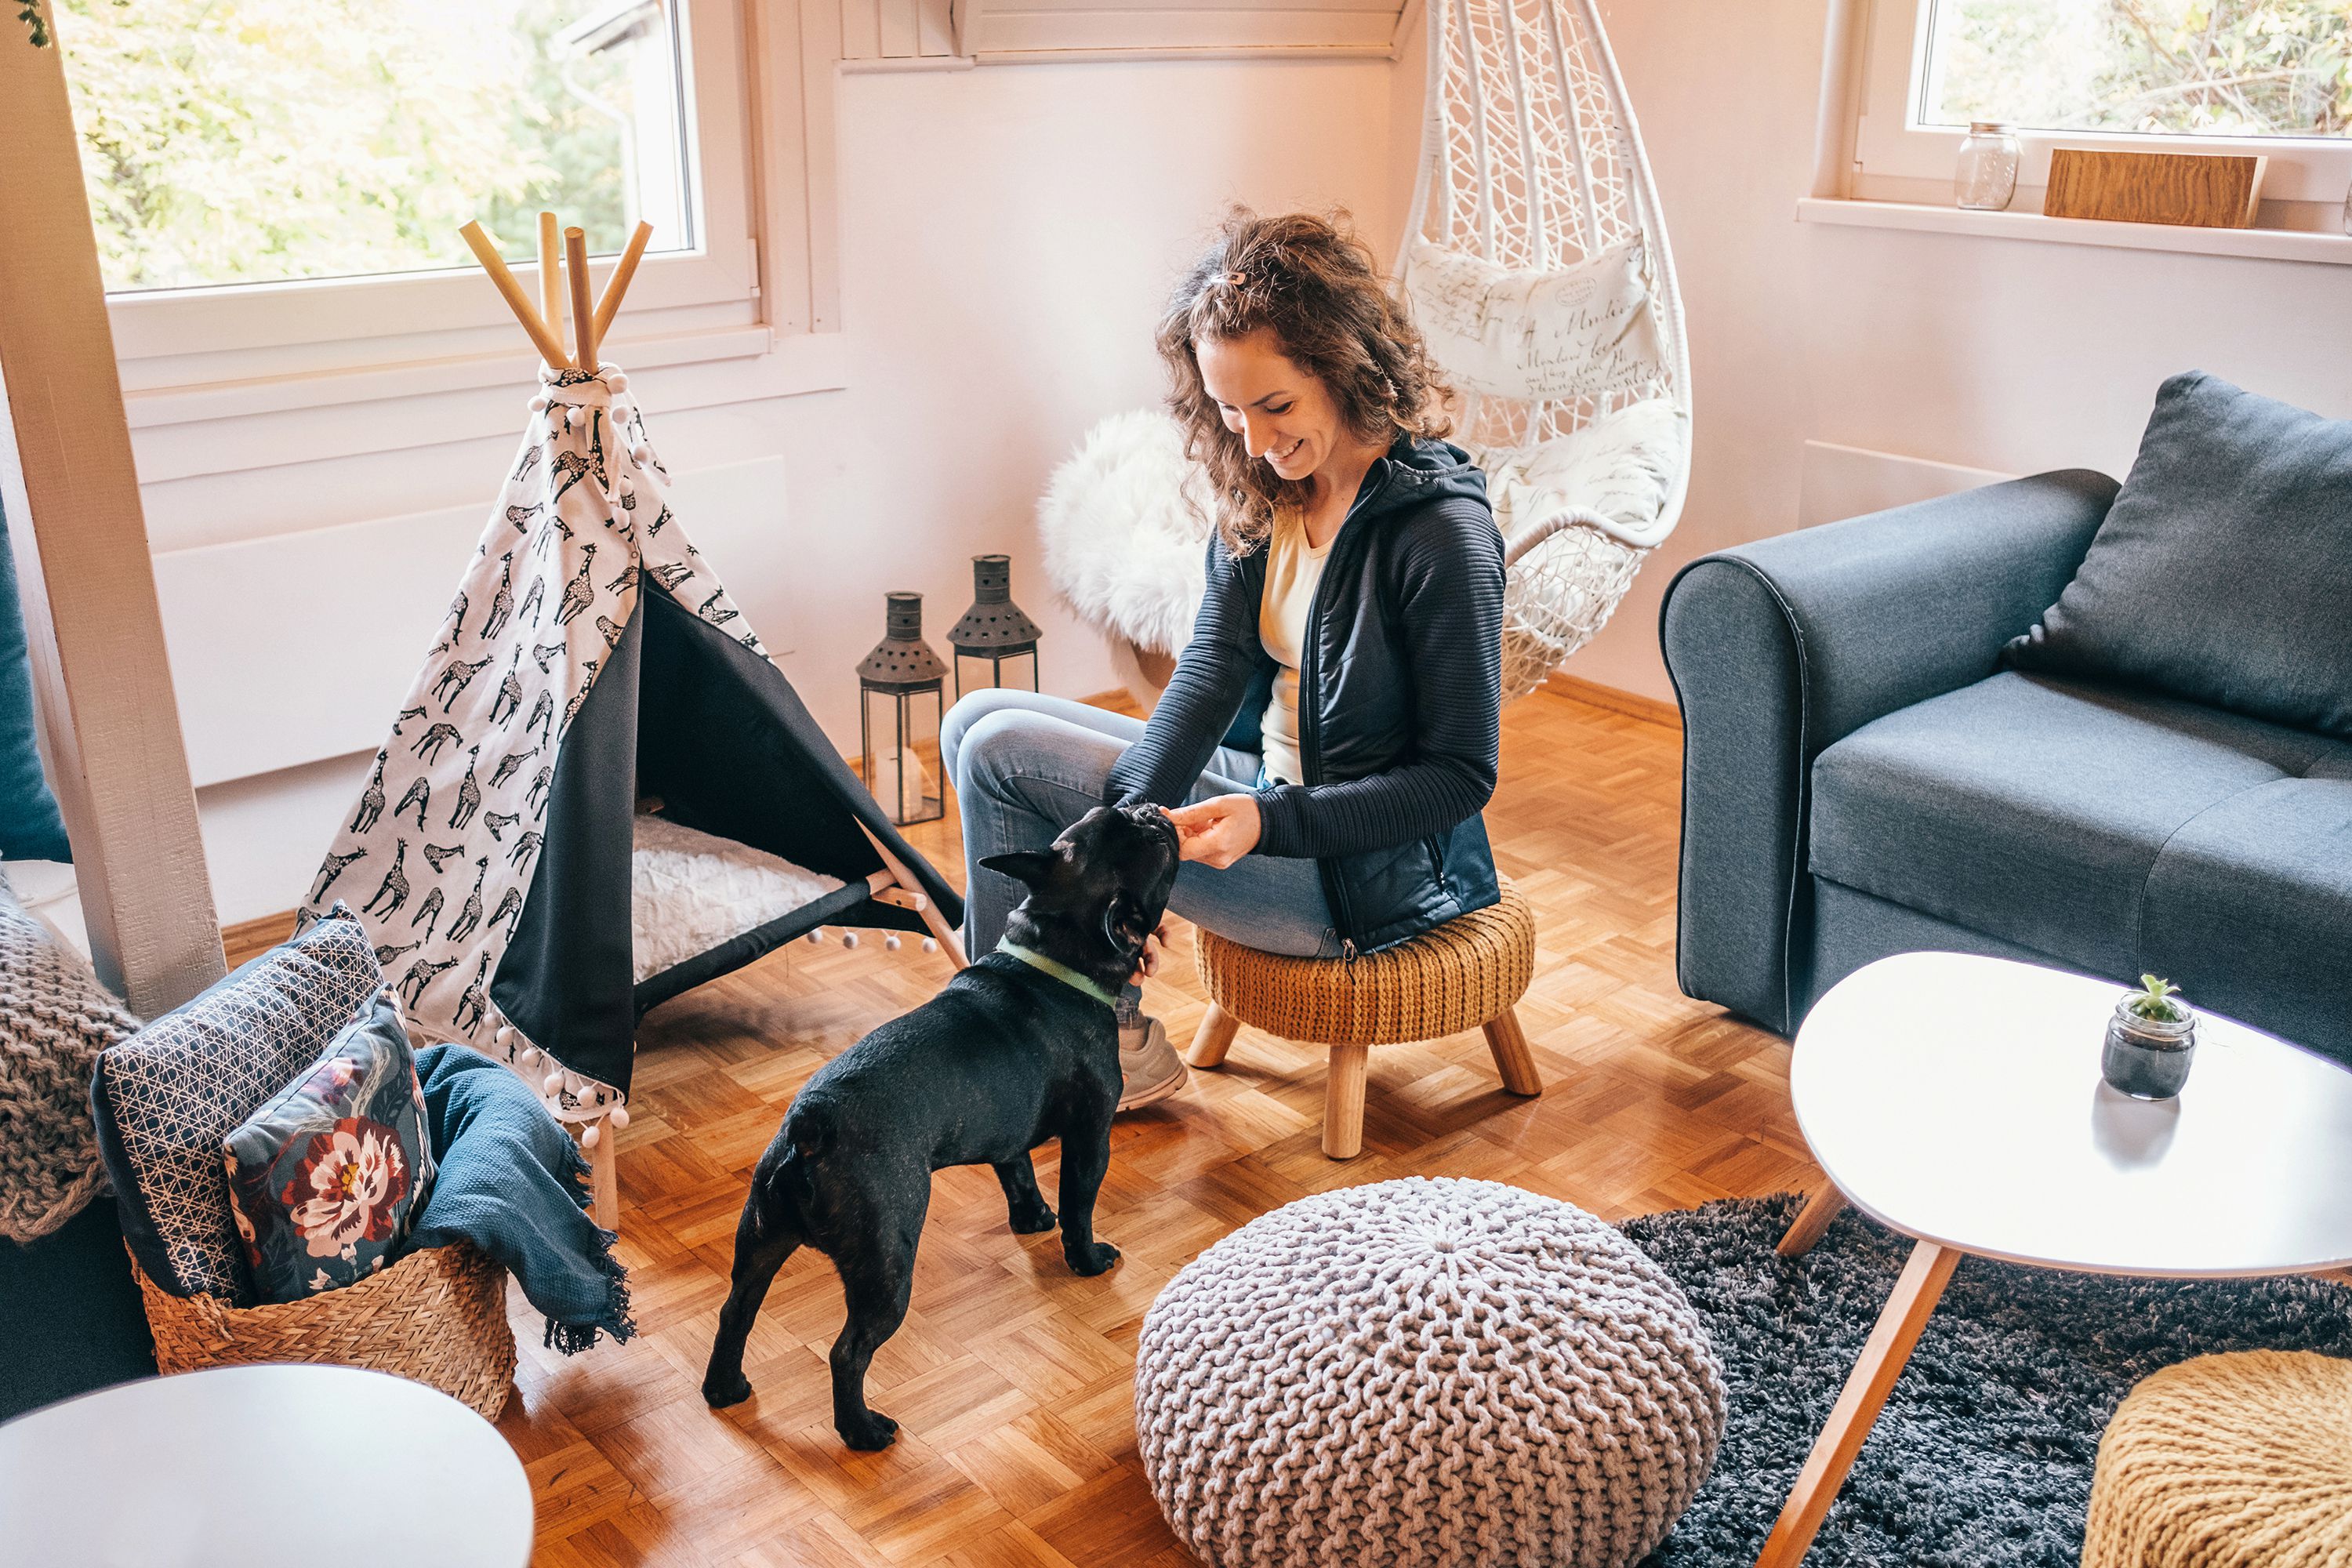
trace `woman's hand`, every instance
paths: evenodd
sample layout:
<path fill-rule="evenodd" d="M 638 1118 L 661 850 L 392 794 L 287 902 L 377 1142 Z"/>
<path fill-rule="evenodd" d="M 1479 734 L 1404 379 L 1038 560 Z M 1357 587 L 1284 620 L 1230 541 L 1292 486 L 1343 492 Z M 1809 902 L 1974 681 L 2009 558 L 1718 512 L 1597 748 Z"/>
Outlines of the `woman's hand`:
<path fill-rule="evenodd" d="M 1200 862 L 1218 869 L 1229 868 L 1256 847 L 1263 829 L 1258 804 L 1251 794 L 1230 794 L 1171 810 L 1168 815 L 1180 832 L 1180 859 Z"/>

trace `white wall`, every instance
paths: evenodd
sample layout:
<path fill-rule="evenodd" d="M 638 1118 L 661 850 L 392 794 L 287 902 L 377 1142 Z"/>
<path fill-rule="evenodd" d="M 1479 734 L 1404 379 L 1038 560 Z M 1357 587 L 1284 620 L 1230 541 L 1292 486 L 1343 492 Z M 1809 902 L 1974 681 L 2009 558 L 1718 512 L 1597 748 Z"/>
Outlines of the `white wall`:
<path fill-rule="evenodd" d="M 884 590 L 922 590 L 934 641 L 964 606 L 971 552 L 1010 551 L 1018 598 L 1046 625 L 1042 676 L 1048 689 L 1080 695 L 1115 684 L 1097 642 L 1059 612 L 1038 568 L 1030 508 L 1045 477 L 1095 418 L 1160 395 L 1149 331 L 1166 288 L 1223 203 L 1349 207 L 1384 251 L 1399 220 L 1415 125 L 1391 105 L 1392 68 L 1381 60 L 996 66 L 966 72 L 847 75 L 838 86 L 844 310 L 851 351 L 848 390 L 652 416 L 670 467 L 685 474 L 781 458 L 782 490 L 763 515 L 687 519 L 763 634 L 793 648 L 780 662 L 838 742 L 856 747 L 855 662 L 878 636 Z M 1699 553 L 1795 526 L 1802 444 L 1811 439 L 2007 473 L 2084 463 L 2123 473 L 2158 379 L 2194 365 L 2334 415 L 2352 415 L 2352 315 L 2338 303 L 2352 276 L 2321 266 L 1798 225 L 1792 212 L 1810 178 L 1823 0 L 1619 0 L 1606 14 L 1659 181 L 1687 299 L 1696 401 L 1695 474 L 1684 523 L 1573 672 L 1653 697 L 1671 694 L 1656 649 L 1656 605 L 1675 569 Z M 478 441 L 147 486 L 150 527 L 159 552 L 488 503 L 514 442 L 506 432 Z M 208 785 L 200 792 L 216 900 L 226 921 L 290 908 L 361 782 L 363 752 Z M 237 679 L 269 700 L 289 661 L 337 658 L 338 648 L 269 648 L 268 637 Z"/>
<path fill-rule="evenodd" d="M 1656 174 L 1689 312 L 1696 396 L 1694 481 L 1682 527 L 1649 563 L 1616 618 L 1570 668 L 1580 676 L 1660 698 L 1672 694 L 1656 648 L 1657 602 L 1675 569 L 1701 553 L 1795 526 L 1801 444 L 1811 439 L 2011 474 L 2084 465 L 2124 476 L 2160 379 L 2192 366 L 2335 416 L 2352 416 L 2351 271 L 2333 266 L 1797 224 L 1793 207 L 1810 183 L 1824 8 L 1820 0 L 1621 0 L 1603 9 Z"/>
<path fill-rule="evenodd" d="M 689 484 L 695 473 L 781 457 L 783 489 L 760 516 L 681 517 L 763 635 L 792 648 L 779 661 L 836 742 L 856 747 L 856 662 L 880 636 L 885 590 L 922 590 L 933 646 L 970 599 L 970 555 L 999 549 L 1013 554 L 1016 597 L 1046 626 L 1041 670 L 1047 689 L 1079 695 L 1115 685 L 1098 642 L 1055 606 L 1038 565 L 1030 509 L 1047 474 L 1096 418 L 1160 395 L 1150 331 L 1167 288 L 1226 201 L 1274 207 L 1349 205 L 1373 236 L 1390 234 L 1387 63 L 1364 60 L 1079 64 L 845 77 L 838 84 L 843 309 L 851 353 L 847 390 L 664 414 L 648 409 L 666 462 Z M 528 388 L 517 386 L 514 430 L 467 442 L 147 485 L 151 541 L 158 554 L 416 514 L 417 525 L 389 531 L 449 558 L 410 591 L 428 628 L 465 563 L 424 519 L 450 507 L 488 506 L 516 443 Z M 231 922 L 284 910 L 300 901 L 339 817 L 358 797 L 369 752 L 208 784 L 199 796 L 219 918 Z M 181 695 L 278 711 L 334 698 L 289 672 L 336 659 L 400 660 L 404 680 L 425 650 L 279 646 L 266 603 L 238 607 L 250 624 L 198 630 L 205 647 L 174 649 L 174 666 L 247 689 Z M 210 640 L 236 636 L 236 659 Z"/>

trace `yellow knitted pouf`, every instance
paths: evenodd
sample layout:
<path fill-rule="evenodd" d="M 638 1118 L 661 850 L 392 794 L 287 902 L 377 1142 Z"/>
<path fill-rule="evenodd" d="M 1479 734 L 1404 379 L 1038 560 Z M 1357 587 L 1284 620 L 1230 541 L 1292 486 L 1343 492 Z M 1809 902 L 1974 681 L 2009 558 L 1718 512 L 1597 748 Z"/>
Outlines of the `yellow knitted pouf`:
<path fill-rule="evenodd" d="M 1202 929 L 1197 943 L 1198 972 L 1213 1002 L 1186 1056 L 1196 1068 L 1221 1065 L 1240 1026 L 1245 1023 L 1284 1038 L 1330 1047 L 1322 1148 L 1334 1159 L 1350 1158 L 1360 1151 L 1368 1047 L 1414 1043 L 1482 1026 L 1506 1088 L 1517 1095 L 1538 1095 L 1542 1083 L 1513 1009 L 1528 987 L 1534 965 L 1534 922 L 1527 901 L 1506 880 L 1497 903 L 1446 922 L 1407 942 L 1349 961 L 1288 958 L 1252 950 Z"/>
<path fill-rule="evenodd" d="M 2310 1353 L 2255 1351 L 2200 1357 L 2159 1371 L 2139 1383 L 2121 1404 L 2102 1438 L 2090 1502 L 2083 1568 L 2346 1568 L 2352 1563 L 2352 1361 Z"/>

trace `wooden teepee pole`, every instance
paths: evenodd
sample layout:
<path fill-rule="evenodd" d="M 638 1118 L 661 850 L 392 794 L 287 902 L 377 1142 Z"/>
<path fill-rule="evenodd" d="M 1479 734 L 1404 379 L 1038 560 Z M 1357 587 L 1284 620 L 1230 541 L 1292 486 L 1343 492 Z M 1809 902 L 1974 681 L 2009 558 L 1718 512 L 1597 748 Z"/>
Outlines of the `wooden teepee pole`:
<path fill-rule="evenodd" d="M 542 211 L 539 216 L 538 248 L 541 308 L 543 322 L 560 343 L 562 336 L 564 290 L 562 281 L 561 240 L 557 216 L 553 212 Z"/>
<path fill-rule="evenodd" d="M 635 272 L 653 231 L 653 225 L 641 221 L 636 226 L 608 280 L 594 310 L 593 338 L 594 351 L 600 353 L 602 343 Z"/>
<path fill-rule="evenodd" d="M 557 337 L 541 319 L 528 295 L 499 255 L 498 249 L 478 222 L 468 222 L 459 232 L 550 367 L 563 368 L 571 363 Z"/>
<path fill-rule="evenodd" d="M 572 312 L 581 369 L 593 374 L 597 368 L 593 320 L 594 310 L 588 282 L 586 246 L 583 230 L 575 226 L 565 229 L 564 236 Z"/>

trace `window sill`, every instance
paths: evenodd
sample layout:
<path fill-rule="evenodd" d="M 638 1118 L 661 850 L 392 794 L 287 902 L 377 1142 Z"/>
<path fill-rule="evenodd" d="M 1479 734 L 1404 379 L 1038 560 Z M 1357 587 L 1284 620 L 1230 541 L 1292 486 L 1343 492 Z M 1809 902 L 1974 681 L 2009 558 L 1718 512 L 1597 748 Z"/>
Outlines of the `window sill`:
<path fill-rule="evenodd" d="M 501 353 L 127 392 L 125 405 L 142 483 L 513 434 L 522 403 L 535 389 L 539 362 L 530 353 Z M 834 390 L 848 385 L 848 355 L 841 333 L 774 334 L 763 325 L 614 342 L 608 357 L 646 386 L 648 409 L 663 412 Z"/>
<path fill-rule="evenodd" d="M 2352 236 L 2283 229 L 2223 229 L 2051 217 L 2027 211 L 1982 212 L 1916 204 L 1806 197 L 1796 203 L 1798 221 L 1843 226 L 1906 230 L 2086 246 L 2352 266 Z"/>

